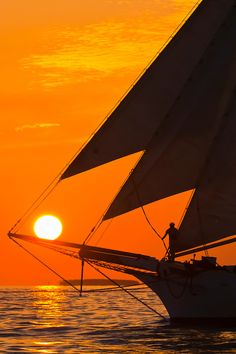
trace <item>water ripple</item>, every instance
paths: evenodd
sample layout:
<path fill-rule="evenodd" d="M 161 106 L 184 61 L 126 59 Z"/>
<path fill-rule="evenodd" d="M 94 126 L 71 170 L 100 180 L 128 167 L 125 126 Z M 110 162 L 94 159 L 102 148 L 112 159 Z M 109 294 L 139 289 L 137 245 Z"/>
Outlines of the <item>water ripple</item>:
<path fill-rule="evenodd" d="M 31 288 L 0 288 L 1 307 L 0 312 L 0 347 L 2 353 L 127 353 L 174 353 L 178 352 L 185 353 L 235 353 L 236 343 L 236 328 L 221 328 L 217 329 L 194 327 L 181 327 L 172 325 L 162 320 L 122 292 L 85 294 L 82 298 L 78 297 L 77 293 L 66 287 L 33 287 Z M 167 315 L 159 299 L 147 289 L 137 294 L 158 311 Z"/>

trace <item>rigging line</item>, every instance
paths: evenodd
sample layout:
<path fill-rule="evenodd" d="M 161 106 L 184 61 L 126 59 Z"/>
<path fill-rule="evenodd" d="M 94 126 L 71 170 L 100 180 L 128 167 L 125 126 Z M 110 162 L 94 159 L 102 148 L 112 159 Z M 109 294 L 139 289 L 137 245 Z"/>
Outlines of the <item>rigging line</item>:
<path fill-rule="evenodd" d="M 182 20 L 159 49 L 152 59 L 148 62 L 144 69 L 142 70 L 134 81 L 128 88 L 112 108 L 106 115 L 104 118 L 96 128 L 90 135 L 86 141 L 80 147 L 74 154 L 71 159 L 67 162 L 62 171 L 61 175 L 66 171 L 69 166 L 73 161 L 90 141 L 95 135 L 116 109 L 119 105 L 129 93 L 138 82 L 140 79 L 154 62 L 163 50 L 169 43 L 178 31 L 183 25 L 194 11 L 197 7 L 202 1 L 203 0 L 197 0 L 195 3 Z"/>
<path fill-rule="evenodd" d="M 156 280 L 151 280 L 153 281 L 149 281 L 144 284 L 137 285 L 139 284 L 129 285 L 123 286 L 122 289 L 116 286 L 115 287 L 103 288 L 93 289 L 85 291 L 87 292 L 94 292 L 98 291 L 99 292 L 114 291 L 118 291 L 123 290 L 123 288 L 131 288 L 132 291 L 148 290 L 152 291 L 148 285 L 155 283 L 156 283 Z M 167 278 L 163 278 L 164 280 Z M 235 274 L 236 276 L 236 273 Z"/>
<path fill-rule="evenodd" d="M 130 292 L 125 288 L 123 287 L 114 280 L 112 279 L 99 269 L 92 264 L 92 263 L 85 259 L 86 264 L 87 263 L 94 269 L 99 273 L 112 282 L 129 295 L 142 304 L 150 310 L 156 314 L 161 317 L 166 321 L 168 321 L 167 318 L 150 306 L 142 300 L 140 299 L 136 296 Z"/>
<path fill-rule="evenodd" d="M 79 293 L 80 293 L 80 290 L 69 281 L 66 279 L 61 275 L 53 269 L 43 261 L 35 255 L 25 247 L 22 245 L 17 241 L 10 236 L 8 237 L 14 242 L 27 253 L 30 255 L 45 267 L 50 271 L 57 276 L 62 280 L 68 284 L 70 286 L 76 291 Z"/>
<path fill-rule="evenodd" d="M 14 233 L 13 231 L 14 229 L 16 233 L 19 229 L 19 224 L 23 222 L 21 221 L 26 218 L 28 216 L 39 207 L 44 200 L 50 195 L 59 183 L 60 182 L 59 177 L 61 174 L 61 172 L 57 174 L 57 175 L 48 185 L 28 208 L 17 221 L 12 227 L 9 231 L 9 233 Z M 16 229 L 16 226 L 18 226 L 18 229 Z"/>
<path fill-rule="evenodd" d="M 113 287 L 105 288 L 91 289 L 87 290 L 83 290 L 83 292 L 91 293 L 96 292 L 110 292 L 117 291 L 121 291 L 124 289 L 121 289 L 116 286 Z M 135 288 L 131 288 L 133 287 L 138 285 L 126 285 L 128 286 L 124 286 L 124 288 L 128 288 L 132 290 L 133 291 L 137 291 L 150 290 L 151 292 L 151 289 L 146 286 L 142 286 Z"/>
<path fill-rule="evenodd" d="M 140 205 L 140 207 L 147 222 L 151 228 L 158 237 L 162 242 L 165 248 L 167 254 L 168 250 L 165 243 L 163 239 L 156 229 L 152 224 L 150 221 L 150 220 L 147 215 L 143 205 L 141 201 L 141 200 L 138 189 L 136 186 L 136 184 L 133 177 L 133 174 L 130 175 L 132 176 L 130 176 L 133 183 L 134 188 L 138 201 Z"/>
<path fill-rule="evenodd" d="M 19 225 L 22 221 L 24 219 L 28 216 L 39 207 L 44 200 L 50 195 L 60 182 L 61 180 L 60 178 L 64 171 L 65 171 L 66 167 L 64 166 L 57 174 L 52 180 L 44 189 L 41 193 L 26 210 L 22 215 L 11 228 L 9 231 L 9 233 L 14 233 L 13 231 L 14 229 L 16 233 L 19 229 L 19 226 L 18 229 L 15 229 L 17 225 Z M 38 204 L 38 205 L 35 204 L 39 203 Z"/>
<path fill-rule="evenodd" d="M 17 225 L 21 222 L 21 220 L 30 214 L 32 208 L 39 202 L 39 204 L 33 210 L 37 209 L 41 204 L 53 191 L 59 183 L 61 180 L 60 178 L 64 171 L 65 171 L 66 167 L 64 166 L 65 167 L 61 168 L 54 178 L 52 180 L 44 189 L 41 193 L 23 214 L 12 227 L 9 231 L 9 233 L 14 233 L 13 231 Z M 45 194 L 45 196 L 42 200 L 42 198 Z M 16 229 L 19 230 L 19 229 L 20 228 Z"/>
<path fill-rule="evenodd" d="M 141 206 L 141 209 L 147 222 L 156 235 L 157 235 L 162 242 L 165 248 L 166 252 L 168 252 L 168 249 L 165 243 L 165 242 L 157 231 L 152 224 L 149 219 L 143 206 Z"/>
<path fill-rule="evenodd" d="M 85 238 L 83 242 L 83 246 L 84 245 L 91 240 L 91 239 L 97 231 L 103 222 L 106 214 L 109 209 L 118 195 L 128 179 L 132 173 L 134 169 L 141 159 L 143 155 L 144 152 L 144 150 L 137 160 L 135 165 L 131 170 L 121 186 L 118 190 L 114 197 L 110 202 L 107 207 L 104 211 L 102 215 L 98 220 L 94 227 L 93 227 L 89 233 Z M 113 221 L 113 218 L 112 219 Z"/>
<path fill-rule="evenodd" d="M 114 218 L 110 219 L 108 224 L 105 229 L 100 236 L 95 244 L 95 246 L 97 246 L 107 231 L 109 227 L 110 227 L 112 222 L 113 222 Z"/>
<path fill-rule="evenodd" d="M 87 236 L 85 238 L 82 245 L 84 246 L 92 237 L 97 231 L 100 227 L 102 223 L 102 217 L 100 217 L 100 218 L 95 225 L 91 230 Z"/>
<path fill-rule="evenodd" d="M 132 173 L 134 169 L 137 165 L 141 159 L 144 153 L 144 151 L 142 151 L 134 166 L 130 171 L 129 173 L 125 178 L 123 183 L 119 188 L 115 195 L 108 205 L 106 209 L 104 211 L 101 217 L 100 217 L 95 225 L 90 232 L 86 237 L 83 243 L 84 246 L 93 236 L 101 225 L 107 212 L 108 211 L 118 195 L 129 178 Z"/>
<path fill-rule="evenodd" d="M 110 208 L 113 203 L 121 191 L 125 184 L 132 175 L 133 172 L 135 168 L 138 164 L 142 158 L 145 151 L 142 151 L 134 166 L 124 180 L 123 184 L 120 187 L 111 201 L 108 205 L 107 207 L 100 218 L 90 232 L 86 237 L 83 243 L 84 246 L 88 241 L 90 241 L 93 236 L 101 225 L 107 212 Z M 165 246 L 164 240 L 162 240 L 164 244 L 166 249 L 167 249 L 166 244 Z M 110 223 L 111 225 L 111 223 L 114 218 L 112 218 Z M 158 237 L 162 237 L 158 234 L 157 232 Z M 105 233 L 107 229 L 103 232 Z M 107 228 L 110 226 L 109 224 Z"/>
<path fill-rule="evenodd" d="M 100 288 L 101 289 L 97 289 L 83 290 L 83 293 L 109 293 L 122 291 L 124 290 L 116 287 L 113 287 L 115 288 L 109 290 Z M 130 289 L 133 291 L 131 292 L 145 293 L 146 295 L 147 291 L 153 292 L 152 291 L 152 290 L 146 286 L 146 287 Z M 160 306 L 164 306 L 164 304 L 160 302 L 160 303 L 157 304 Z M 126 286 L 125 288 L 127 288 Z"/>
<path fill-rule="evenodd" d="M 87 290 L 83 290 L 83 294 L 85 291 L 85 293 L 104 292 L 121 291 L 122 291 L 124 287 L 126 289 L 128 288 L 132 290 L 133 291 L 138 291 L 149 290 L 150 292 L 152 291 L 147 285 L 139 284 L 141 285 L 135 284 L 131 285 L 126 285 L 122 286 L 122 289 L 116 286 L 112 287 L 92 289 Z M 149 284 L 154 283 L 154 281 L 153 281 L 149 282 L 146 283 Z"/>

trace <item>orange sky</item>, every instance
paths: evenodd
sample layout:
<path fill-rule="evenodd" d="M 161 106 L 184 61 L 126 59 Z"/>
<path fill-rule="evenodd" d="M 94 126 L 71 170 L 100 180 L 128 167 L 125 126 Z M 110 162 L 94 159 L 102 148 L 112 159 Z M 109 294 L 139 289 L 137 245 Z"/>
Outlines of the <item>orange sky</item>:
<path fill-rule="evenodd" d="M 194 4 L 196 0 L 86 0 L 7 0 L 0 3 L 0 46 L 1 50 L 0 65 L 1 81 L 0 85 L 1 135 L 0 151 L 2 170 L 1 177 L 1 192 L 0 255 L 1 259 L 0 284 L 31 284 L 54 283 L 57 279 L 33 260 L 7 238 L 7 232 L 48 184 L 54 178 L 112 108 L 140 73 L 148 64 Z M 37 214 L 50 212 L 58 215 L 64 223 L 64 232 L 61 239 L 68 241 L 82 242 L 103 212 L 116 192 L 120 184 L 125 178 L 138 156 L 134 156 L 96 169 L 90 173 L 75 177 L 61 183 L 53 194 L 26 223 L 23 230 L 32 233 L 33 221 Z M 99 245 L 131 251 L 141 252 L 161 257 L 164 251 L 160 242 L 148 227 L 139 210 L 115 221 L 103 237 Z M 170 200 L 146 208 L 153 223 L 161 234 L 170 220 L 178 221 L 183 211 L 187 196 L 175 200 L 176 208 L 171 207 Z M 80 267 L 77 261 L 59 257 L 47 251 L 30 247 L 38 255 L 47 261 L 68 278 L 78 277 Z M 229 253 L 229 261 L 234 260 L 229 248 L 225 247 L 224 254 Z M 95 274 L 87 271 L 87 277 Z"/>

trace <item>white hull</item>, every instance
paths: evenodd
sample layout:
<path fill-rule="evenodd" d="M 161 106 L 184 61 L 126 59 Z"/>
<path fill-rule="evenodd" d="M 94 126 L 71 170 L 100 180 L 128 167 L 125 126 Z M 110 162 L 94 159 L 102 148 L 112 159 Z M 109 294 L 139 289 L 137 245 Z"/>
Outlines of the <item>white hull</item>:
<path fill-rule="evenodd" d="M 167 310 L 172 320 L 227 320 L 236 320 L 236 274 L 231 267 L 231 270 L 220 269 L 217 267 L 212 269 L 186 270 L 186 264 L 178 262 L 163 262 L 160 267 L 158 277 L 142 274 L 136 276 L 156 293 L 163 303 Z"/>

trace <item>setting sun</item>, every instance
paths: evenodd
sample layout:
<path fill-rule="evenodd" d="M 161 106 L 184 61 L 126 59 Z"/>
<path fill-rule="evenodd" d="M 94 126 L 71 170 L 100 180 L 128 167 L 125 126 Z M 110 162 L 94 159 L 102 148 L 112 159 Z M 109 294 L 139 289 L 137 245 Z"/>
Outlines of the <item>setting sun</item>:
<path fill-rule="evenodd" d="M 39 217 L 36 221 L 34 225 L 34 231 L 37 236 L 38 237 L 42 239 L 53 240 L 54 240 L 59 237 L 62 231 L 62 224 L 60 220 L 56 217 L 51 215 L 46 215 Z"/>

